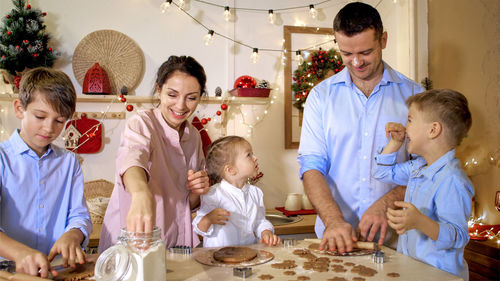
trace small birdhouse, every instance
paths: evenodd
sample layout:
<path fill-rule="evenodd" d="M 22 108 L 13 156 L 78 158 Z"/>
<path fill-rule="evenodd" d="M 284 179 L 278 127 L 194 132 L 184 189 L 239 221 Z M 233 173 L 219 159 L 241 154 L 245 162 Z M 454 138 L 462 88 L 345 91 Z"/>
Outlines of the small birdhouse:
<path fill-rule="evenodd" d="M 111 94 L 110 83 L 109 78 L 107 72 L 98 64 L 100 63 L 95 63 L 87 72 L 84 78 L 82 90 L 83 94 L 95 94 L 104 95 Z"/>
<path fill-rule="evenodd" d="M 66 129 L 64 132 L 63 137 L 65 141 L 65 148 L 70 150 L 73 149 L 77 148 L 79 143 L 79 140 L 82 135 L 73 124 L 70 124 Z"/>

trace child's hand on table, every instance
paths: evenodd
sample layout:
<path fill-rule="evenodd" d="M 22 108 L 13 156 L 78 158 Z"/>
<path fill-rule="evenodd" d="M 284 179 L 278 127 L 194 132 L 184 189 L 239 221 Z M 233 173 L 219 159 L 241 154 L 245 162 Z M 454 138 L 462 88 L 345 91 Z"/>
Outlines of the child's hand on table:
<path fill-rule="evenodd" d="M 271 232 L 273 231 L 268 230 L 264 230 L 261 235 L 260 243 L 267 244 L 265 245 L 272 246 L 276 245 L 280 243 L 280 238 L 276 235 Z"/>
<path fill-rule="evenodd" d="M 71 229 L 64 233 L 54 244 L 50 251 L 48 256 L 48 260 L 51 261 L 60 253 L 62 257 L 62 265 L 65 267 L 70 266 L 74 269 L 76 261 L 77 263 L 82 264 L 86 262 L 86 257 L 80 245 L 84 238 L 83 233 L 78 229 Z"/>

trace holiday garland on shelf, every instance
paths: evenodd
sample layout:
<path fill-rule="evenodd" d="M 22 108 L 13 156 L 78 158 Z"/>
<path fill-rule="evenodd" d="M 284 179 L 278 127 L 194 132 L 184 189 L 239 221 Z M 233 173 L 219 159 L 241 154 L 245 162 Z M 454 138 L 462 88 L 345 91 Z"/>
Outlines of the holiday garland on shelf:
<path fill-rule="evenodd" d="M 292 91 L 294 92 L 295 99 L 294 106 L 302 111 L 304 108 L 307 97 L 310 91 L 316 84 L 329 77 L 337 73 L 343 69 L 342 59 L 338 52 L 332 49 L 325 51 L 320 48 L 319 50 L 311 52 L 307 60 L 300 65 L 294 72 L 293 77 Z"/>
<path fill-rule="evenodd" d="M 47 14 L 37 9 L 33 9 L 29 4 L 25 6 L 25 0 L 12 0 L 15 8 L 2 19 L 2 25 L 0 28 L 0 68 L 5 69 L 14 75 L 25 70 L 25 68 L 33 68 L 41 66 L 52 66 L 56 56 L 51 48 L 47 46 L 50 37 L 45 31 L 46 27 L 42 18 Z"/>

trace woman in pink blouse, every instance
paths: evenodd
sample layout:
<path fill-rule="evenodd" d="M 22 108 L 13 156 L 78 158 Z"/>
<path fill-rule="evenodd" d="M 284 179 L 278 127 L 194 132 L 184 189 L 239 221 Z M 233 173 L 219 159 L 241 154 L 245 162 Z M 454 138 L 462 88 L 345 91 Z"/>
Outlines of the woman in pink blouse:
<path fill-rule="evenodd" d="M 191 222 L 191 211 L 199 205 L 201 195 L 209 191 L 209 179 L 205 170 L 205 162 L 200 135 L 187 119 L 193 114 L 205 90 L 206 76 L 203 68 L 193 57 L 179 56 L 171 56 L 158 70 L 154 93 L 161 99 L 157 108 L 139 112 L 127 121 L 121 140 L 117 155 L 115 185 L 104 219 L 99 246 L 99 253 L 115 244 L 122 228 L 137 232 L 151 232 L 154 226 L 161 227 L 162 237 L 168 248 L 177 245 L 195 246 L 200 243 L 197 235 L 193 232 Z"/>

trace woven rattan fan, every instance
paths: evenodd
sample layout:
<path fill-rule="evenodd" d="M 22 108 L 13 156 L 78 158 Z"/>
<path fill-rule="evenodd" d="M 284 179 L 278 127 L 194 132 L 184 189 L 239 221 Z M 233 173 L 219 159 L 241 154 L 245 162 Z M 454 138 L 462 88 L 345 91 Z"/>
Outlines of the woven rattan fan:
<path fill-rule="evenodd" d="M 83 85 L 83 81 L 86 73 L 93 64 L 97 62 L 106 70 L 110 80 L 112 94 L 119 94 L 122 87 L 126 86 L 130 92 L 137 87 L 142 78 L 144 70 L 144 56 L 139 46 L 130 38 L 124 34 L 113 30 L 99 30 L 89 34 L 82 39 L 74 51 L 72 63 L 75 77 L 80 84 Z"/>

